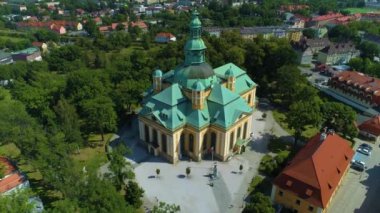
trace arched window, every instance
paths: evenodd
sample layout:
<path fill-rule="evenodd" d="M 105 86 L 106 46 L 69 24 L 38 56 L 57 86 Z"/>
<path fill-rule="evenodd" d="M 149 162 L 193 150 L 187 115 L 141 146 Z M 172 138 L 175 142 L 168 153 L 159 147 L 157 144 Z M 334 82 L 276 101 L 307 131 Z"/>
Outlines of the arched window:
<path fill-rule="evenodd" d="M 215 132 L 212 132 L 211 135 L 211 146 L 214 150 L 214 152 L 216 148 L 216 144 L 217 136 Z"/>
<path fill-rule="evenodd" d="M 229 148 L 230 150 L 233 149 L 234 139 L 235 139 L 234 134 L 234 132 L 231 132 L 230 135 L 230 147 Z"/>
<path fill-rule="evenodd" d="M 247 122 L 245 122 L 243 132 L 243 138 L 247 138 L 248 137 L 247 134 Z"/>
<path fill-rule="evenodd" d="M 247 101 L 249 105 L 251 102 L 251 95 L 252 94 L 248 95 L 248 100 Z"/>
<path fill-rule="evenodd" d="M 167 153 L 167 136 L 164 134 L 162 134 L 161 137 L 161 142 L 162 148 L 161 148 L 164 153 Z"/>
<path fill-rule="evenodd" d="M 193 134 L 190 133 L 189 136 L 189 151 L 192 152 L 193 152 L 194 148 L 194 138 Z"/>
<path fill-rule="evenodd" d="M 145 142 L 149 142 L 148 143 L 152 141 L 150 141 L 149 132 L 149 128 L 146 124 L 144 128 L 145 136 Z"/>
<path fill-rule="evenodd" d="M 157 147 L 158 145 L 158 133 L 156 129 L 154 129 L 153 132 L 153 145 Z"/>
<path fill-rule="evenodd" d="M 241 127 L 239 127 L 238 130 L 237 134 L 237 138 L 240 139 L 241 137 Z"/>

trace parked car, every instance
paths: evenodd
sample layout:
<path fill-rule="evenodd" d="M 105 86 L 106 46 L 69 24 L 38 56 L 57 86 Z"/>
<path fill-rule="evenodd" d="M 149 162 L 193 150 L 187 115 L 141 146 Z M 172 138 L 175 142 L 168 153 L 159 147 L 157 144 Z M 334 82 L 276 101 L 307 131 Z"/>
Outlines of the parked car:
<path fill-rule="evenodd" d="M 357 150 L 357 152 L 361 153 L 365 155 L 370 156 L 371 155 L 371 151 L 368 149 L 363 147 L 359 147 Z"/>
<path fill-rule="evenodd" d="M 365 143 L 361 143 L 363 144 L 360 144 L 359 148 L 365 148 L 371 151 L 372 151 L 372 147 L 369 145 Z"/>
<path fill-rule="evenodd" d="M 365 171 L 363 170 L 367 167 L 365 167 L 365 163 L 361 161 L 354 160 L 351 165 L 351 169 L 352 168 L 359 171 Z"/>

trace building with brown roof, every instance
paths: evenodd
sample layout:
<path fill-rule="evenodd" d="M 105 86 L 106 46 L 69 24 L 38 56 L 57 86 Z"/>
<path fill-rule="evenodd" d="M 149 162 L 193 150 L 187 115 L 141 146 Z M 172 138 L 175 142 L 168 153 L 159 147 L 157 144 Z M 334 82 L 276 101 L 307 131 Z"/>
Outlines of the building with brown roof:
<path fill-rule="evenodd" d="M 373 107 L 380 106 L 380 79 L 365 75 L 361 73 L 353 71 L 343 71 L 335 75 L 329 80 L 329 84 L 330 88 L 337 92 L 343 93 L 345 95 L 362 103 Z"/>
<path fill-rule="evenodd" d="M 348 42 L 344 43 L 332 43 L 328 46 L 320 50 L 318 54 L 318 61 L 323 64 L 333 65 L 336 64 L 344 64 L 348 63 L 351 59 L 359 56 L 360 52 L 355 46 L 352 42 Z"/>
<path fill-rule="evenodd" d="M 358 127 L 360 131 L 358 132 L 362 135 L 367 138 L 375 141 L 375 142 L 379 141 L 380 137 L 380 115 L 377 115 L 359 125 Z"/>
<path fill-rule="evenodd" d="M 288 165 L 275 179 L 273 183 L 271 198 L 274 202 L 283 206 L 294 210 L 294 212 L 325 212 L 328 208 L 330 203 L 339 187 L 341 182 L 349 167 L 351 159 L 353 158 L 354 152 L 347 141 L 336 134 L 332 133 L 321 133 L 316 135 L 308 142 L 304 148 L 300 150 L 294 158 Z"/>
<path fill-rule="evenodd" d="M 29 182 L 24 175 L 19 172 L 16 168 L 8 159 L 4 157 L 0 157 L 0 165 L 4 167 L 3 177 L 1 178 L 0 179 L 0 195 L 9 194 L 19 189 L 26 188 L 30 187 L 29 186 Z"/>

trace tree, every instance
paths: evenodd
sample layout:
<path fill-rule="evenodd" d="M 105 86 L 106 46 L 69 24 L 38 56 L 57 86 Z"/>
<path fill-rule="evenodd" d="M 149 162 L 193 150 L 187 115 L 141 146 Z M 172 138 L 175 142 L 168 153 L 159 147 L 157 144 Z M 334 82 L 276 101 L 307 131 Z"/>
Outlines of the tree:
<path fill-rule="evenodd" d="M 122 142 L 117 145 L 117 146 L 113 148 L 111 153 L 110 156 L 110 163 L 108 167 L 112 174 L 111 173 L 111 178 L 114 185 L 117 190 L 120 191 L 123 187 L 125 184 L 125 179 L 128 178 L 128 168 L 127 168 L 129 164 L 126 160 L 124 156 L 126 154 L 130 154 L 131 151 L 127 148 L 123 142 Z"/>
<path fill-rule="evenodd" d="M 330 30 L 329 29 L 328 36 L 332 41 L 337 42 L 346 42 L 354 38 L 355 37 L 357 32 L 353 29 L 351 29 L 344 25 L 337 25 Z"/>
<path fill-rule="evenodd" d="M 159 170 L 157 167 L 156 172 L 157 177 L 158 177 L 160 173 L 160 168 Z"/>
<path fill-rule="evenodd" d="M 363 41 L 359 46 L 359 48 L 361 51 L 361 53 L 362 57 L 371 59 L 372 60 L 373 60 L 375 56 L 379 56 L 380 50 L 380 49 L 375 43 L 367 41 Z"/>
<path fill-rule="evenodd" d="M 142 204 L 142 200 L 141 199 L 143 196 L 144 191 L 143 189 L 139 187 L 137 183 L 133 181 L 129 181 L 125 188 L 125 201 L 129 204 L 135 207 L 135 208 L 139 208 Z"/>
<path fill-rule="evenodd" d="M 149 50 L 151 45 L 151 40 L 149 35 L 148 34 L 144 34 L 142 38 L 142 46 L 145 50 Z"/>
<path fill-rule="evenodd" d="M 126 205 L 125 202 L 119 192 L 113 187 L 111 183 L 105 180 L 102 180 L 97 177 L 95 173 L 89 175 L 85 182 L 83 180 L 81 188 L 76 189 L 81 192 L 79 197 L 75 197 L 78 199 L 78 203 L 82 209 L 86 212 L 108 212 L 131 213 L 136 211 L 129 205 Z"/>
<path fill-rule="evenodd" d="M 58 101 L 58 102 L 54 109 L 56 113 L 57 118 L 57 122 L 61 128 L 61 129 L 65 136 L 65 141 L 71 143 L 83 144 L 83 139 L 80 131 L 79 117 L 74 106 L 71 105 L 66 99 L 62 98 Z"/>
<path fill-rule="evenodd" d="M 152 213 L 176 213 L 181 211 L 180 206 L 173 204 L 168 204 L 164 202 L 159 202 L 159 203 L 158 207 L 156 204 L 153 208 Z"/>
<path fill-rule="evenodd" d="M 249 204 L 244 208 L 243 213 L 274 213 L 275 211 L 275 210 L 272 206 L 270 199 L 268 196 L 266 196 L 260 192 L 257 192 L 252 196 Z"/>
<path fill-rule="evenodd" d="M 191 172 L 191 168 L 189 167 L 186 168 L 186 172 L 187 178 L 189 176 Z"/>
<path fill-rule="evenodd" d="M 32 212 L 33 208 L 33 203 L 30 203 L 29 200 L 30 195 L 29 191 L 20 191 L 17 193 L 13 193 L 9 195 L 4 195 L 0 196 L 0 212 L 16 213 L 23 212 Z"/>
<path fill-rule="evenodd" d="M 85 121 L 87 130 L 92 131 L 96 131 L 100 133 L 103 141 L 104 141 L 104 135 L 105 131 L 115 131 L 117 123 L 117 117 L 112 100 L 107 97 L 101 96 L 93 99 L 87 100 L 83 103 L 83 110 L 86 117 Z"/>
<path fill-rule="evenodd" d="M 351 138 L 351 139 L 357 136 L 358 132 L 358 130 L 355 125 L 356 116 L 356 112 L 350 107 L 341 103 L 335 102 L 326 102 L 322 107 L 323 121 L 324 121 L 323 125 L 328 128 L 340 133 L 345 137 Z"/>
<path fill-rule="evenodd" d="M 316 37 L 316 30 L 311 28 L 307 28 L 303 30 L 302 33 L 304 36 L 310 39 L 312 39 Z"/>
<path fill-rule="evenodd" d="M 294 129 L 295 133 L 294 134 L 294 148 L 298 147 L 297 146 L 297 143 L 306 127 L 311 126 L 318 127 L 322 121 L 322 117 L 320 109 L 321 102 L 317 99 L 312 99 L 309 101 L 299 101 L 294 103 L 289 107 L 290 109 L 287 115 L 287 119 L 288 125 L 290 128 Z"/>

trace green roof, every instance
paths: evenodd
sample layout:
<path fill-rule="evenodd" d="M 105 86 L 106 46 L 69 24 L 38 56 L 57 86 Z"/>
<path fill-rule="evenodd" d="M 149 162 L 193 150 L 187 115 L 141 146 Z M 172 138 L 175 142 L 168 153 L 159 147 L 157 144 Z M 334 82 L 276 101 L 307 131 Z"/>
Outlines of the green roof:
<path fill-rule="evenodd" d="M 170 106 L 174 106 L 183 101 L 185 101 L 185 97 L 184 97 L 178 84 L 174 84 L 169 87 L 165 89 L 159 93 L 153 96 L 152 98 L 158 101 L 166 104 Z"/>
<path fill-rule="evenodd" d="M 162 77 L 162 75 L 163 75 L 161 70 L 158 69 L 153 72 L 153 77 Z"/>
<path fill-rule="evenodd" d="M 198 14 L 197 10 L 194 10 L 192 14 L 192 19 L 190 23 L 190 27 L 201 27 L 201 22 L 198 17 L 199 16 L 199 12 Z"/>
<path fill-rule="evenodd" d="M 252 81 L 248 75 L 244 74 L 236 78 L 235 85 L 235 91 L 239 94 L 241 94 L 257 86 L 255 82 Z"/>
<path fill-rule="evenodd" d="M 205 88 L 203 84 L 202 85 L 201 81 L 197 80 L 199 81 L 197 81 L 193 84 L 192 89 L 196 91 L 200 91 L 205 90 Z"/>
<path fill-rule="evenodd" d="M 227 64 L 226 64 L 214 69 L 215 73 L 219 76 L 217 77 L 225 77 L 226 73 L 230 68 L 233 73 L 236 78 L 237 77 L 241 75 L 246 73 L 246 72 L 234 64 L 233 63 L 229 63 Z"/>
<path fill-rule="evenodd" d="M 32 47 L 22 50 L 11 53 L 13 54 L 27 54 L 29 55 L 39 51 L 39 49 L 35 47 Z"/>
<path fill-rule="evenodd" d="M 206 48 L 206 46 L 204 42 L 201 38 L 196 38 L 198 39 L 190 39 L 186 42 L 185 46 L 185 50 L 192 51 L 205 50 Z"/>
<path fill-rule="evenodd" d="M 240 96 L 221 85 L 219 84 L 214 84 L 212 90 L 212 91 L 208 98 L 209 101 L 212 101 L 222 105 L 225 105 L 236 99 L 238 99 Z"/>

